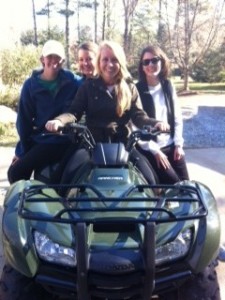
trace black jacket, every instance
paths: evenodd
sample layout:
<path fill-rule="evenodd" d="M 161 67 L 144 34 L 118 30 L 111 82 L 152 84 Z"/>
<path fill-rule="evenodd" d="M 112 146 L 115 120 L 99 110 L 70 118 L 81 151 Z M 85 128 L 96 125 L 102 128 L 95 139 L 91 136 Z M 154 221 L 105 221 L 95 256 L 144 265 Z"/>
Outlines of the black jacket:
<path fill-rule="evenodd" d="M 70 109 L 70 114 L 62 115 L 58 117 L 64 124 L 75 120 L 79 121 L 84 113 L 86 116 L 86 124 L 91 131 L 96 142 L 123 142 L 125 143 L 130 132 L 129 125 L 130 119 L 137 127 L 141 128 L 145 125 L 149 125 L 154 126 L 157 122 L 155 119 L 149 118 L 145 112 L 143 111 L 139 95 L 135 86 L 133 83 L 128 83 L 132 93 L 131 107 L 120 117 L 116 112 L 117 103 L 115 94 L 108 91 L 106 86 L 101 78 L 94 78 L 86 81 L 79 89 Z"/>
<path fill-rule="evenodd" d="M 165 99 L 166 107 L 167 105 L 168 118 L 168 122 L 170 126 L 170 128 L 172 139 L 174 136 L 175 121 L 174 102 L 172 96 L 172 89 L 171 84 L 169 80 L 163 80 L 165 81 L 161 81 L 161 83 Z M 155 118 L 155 109 L 153 99 L 149 91 L 148 86 L 146 81 L 139 81 L 136 85 L 137 88 L 140 95 L 141 100 L 143 107 L 143 108 L 150 118 Z"/>

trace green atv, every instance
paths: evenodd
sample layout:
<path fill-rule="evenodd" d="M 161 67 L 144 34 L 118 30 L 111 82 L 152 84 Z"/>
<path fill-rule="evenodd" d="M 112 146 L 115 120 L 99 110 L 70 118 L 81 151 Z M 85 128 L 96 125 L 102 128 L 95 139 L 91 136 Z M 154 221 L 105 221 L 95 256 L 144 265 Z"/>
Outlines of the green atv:
<path fill-rule="evenodd" d="M 220 222 L 216 201 L 210 190 L 203 184 L 193 181 L 186 181 L 171 185 L 149 185 L 135 166 L 129 160 L 129 154 L 139 140 L 150 140 L 157 134 L 147 128 L 133 132 L 126 147 L 122 144 L 96 144 L 87 128 L 74 123 L 69 129 L 68 134 L 81 140 L 91 154 L 91 160 L 81 165 L 71 179 L 71 184 L 61 185 L 46 184 L 36 179 L 19 181 L 10 187 L 5 198 L 2 225 L 2 235 L 5 259 L 6 263 L 1 277 L 0 288 L 0 300 L 68 299 L 89 300 L 110 300 L 191 299 L 206 299 L 216 300 L 220 299 L 220 292 L 216 273 L 217 257 L 220 239 Z"/>

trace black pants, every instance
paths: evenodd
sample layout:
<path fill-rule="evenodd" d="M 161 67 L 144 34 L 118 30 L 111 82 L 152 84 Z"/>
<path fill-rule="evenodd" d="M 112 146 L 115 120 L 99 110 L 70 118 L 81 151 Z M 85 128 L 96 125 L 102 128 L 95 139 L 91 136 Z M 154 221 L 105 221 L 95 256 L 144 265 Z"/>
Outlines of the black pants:
<path fill-rule="evenodd" d="M 90 154 L 86 149 L 82 148 L 81 149 L 71 148 L 70 152 L 70 156 L 67 155 L 67 160 L 64 166 L 62 174 L 60 183 L 63 184 L 69 184 L 74 182 L 74 178 L 76 178 L 76 174 L 79 168 L 85 163 L 89 162 L 90 160 Z"/>
<path fill-rule="evenodd" d="M 68 144 L 36 144 L 21 158 L 13 164 L 11 164 L 8 170 L 8 179 L 11 184 L 19 180 L 23 179 L 28 180 L 31 176 L 33 171 L 40 168 L 40 169 L 50 164 L 58 161 L 61 159 L 68 148 Z"/>
<path fill-rule="evenodd" d="M 161 165 L 160 169 L 157 165 L 157 162 L 154 155 L 149 151 L 145 151 L 145 150 L 139 148 L 139 150 L 149 161 L 157 176 L 160 184 L 173 184 L 180 181 L 185 180 L 189 180 L 189 177 L 186 163 L 185 158 L 184 156 L 178 160 L 174 160 L 174 153 L 175 147 L 176 146 L 172 145 L 166 147 L 161 149 L 161 150 L 167 157 L 170 163 L 171 167 L 167 169 L 164 169 Z"/>
<path fill-rule="evenodd" d="M 157 175 L 146 157 L 139 151 L 135 148 L 131 151 L 130 156 L 130 160 L 139 170 L 142 174 L 145 179 L 147 180 L 148 184 L 157 184 L 158 182 L 158 180 Z"/>

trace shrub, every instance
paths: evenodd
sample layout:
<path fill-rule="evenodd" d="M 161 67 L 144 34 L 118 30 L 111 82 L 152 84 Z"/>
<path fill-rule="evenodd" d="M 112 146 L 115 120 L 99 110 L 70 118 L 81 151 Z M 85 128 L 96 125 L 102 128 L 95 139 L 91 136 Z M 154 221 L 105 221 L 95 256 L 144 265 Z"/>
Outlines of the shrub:
<path fill-rule="evenodd" d="M 54 39 L 62 42 L 63 44 L 64 38 L 64 32 L 57 26 L 53 26 L 50 31 L 49 33 L 49 30 L 41 30 L 37 32 L 37 36 L 38 42 L 39 45 L 43 45 L 48 39 Z M 30 29 L 29 30 L 22 32 L 20 39 L 21 42 L 23 46 L 32 45 L 32 44 L 35 45 L 34 35 L 34 31 Z"/>
<path fill-rule="evenodd" d="M 220 72 L 219 73 L 219 77 L 221 78 L 221 82 L 225 82 L 225 70 L 224 70 Z"/>
<path fill-rule="evenodd" d="M 0 90 L 0 104 L 5 105 L 14 109 L 16 109 L 19 97 L 21 87 L 25 80 L 31 75 L 32 71 L 40 65 L 39 61 L 40 53 L 40 49 L 31 45 L 24 47 L 17 47 L 12 50 L 6 49 L 1 51 L 1 77 L 3 85 Z"/>
<path fill-rule="evenodd" d="M 19 100 L 20 90 L 21 87 L 19 85 L 15 85 L 11 86 L 7 85 L 8 86 L 1 86 L 0 95 L 0 105 L 4 105 L 11 108 L 15 110 L 17 109 L 17 105 Z"/>
<path fill-rule="evenodd" d="M 225 55 L 224 57 L 224 52 L 219 49 L 215 50 L 212 50 L 207 53 L 202 61 L 198 62 L 193 68 L 192 77 L 195 81 L 200 82 L 208 82 L 212 83 L 213 82 L 223 82 L 224 80 L 224 61 Z"/>
<path fill-rule="evenodd" d="M 40 64 L 39 61 L 40 53 L 39 49 L 31 45 L 31 46 L 22 47 L 18 47 L 12 50 L 5 49 L 1 53 L 1 73 L 2 83 L 6 85 L 12 86 L 17 85 L 22 85 L 26 78 L 30 76 L 33 69 L 37 68 Z"/>
<path fill-rule="evenodd" d="M 0 141 L 1 139 L 0 145 L 3 146 L 15 146 L 16 142 L 18 141 L 18 137 L 16 129 L 14 124 L 5 124 L 0 122 Z"/>

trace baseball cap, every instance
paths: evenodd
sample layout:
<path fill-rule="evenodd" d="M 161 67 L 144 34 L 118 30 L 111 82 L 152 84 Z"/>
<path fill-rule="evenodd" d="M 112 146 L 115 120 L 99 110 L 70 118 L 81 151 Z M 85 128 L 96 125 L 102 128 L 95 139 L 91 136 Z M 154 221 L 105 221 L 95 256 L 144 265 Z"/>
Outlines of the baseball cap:
<path fill-rule="evenodd" d="M 65 53 L 63 45 L 59 42 L 55 40 L 48 40 L 44 45 L 42 51 L 42 56 L 45 57 L 49 55 L 58 55 L 60 58 L 65 59 Z"/>

